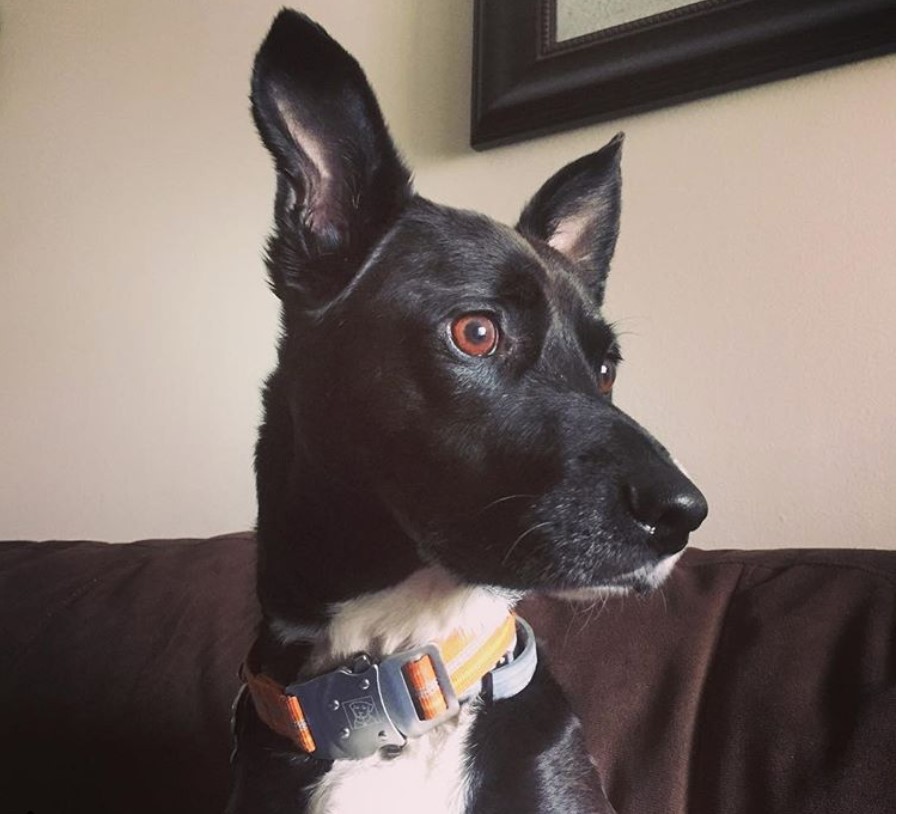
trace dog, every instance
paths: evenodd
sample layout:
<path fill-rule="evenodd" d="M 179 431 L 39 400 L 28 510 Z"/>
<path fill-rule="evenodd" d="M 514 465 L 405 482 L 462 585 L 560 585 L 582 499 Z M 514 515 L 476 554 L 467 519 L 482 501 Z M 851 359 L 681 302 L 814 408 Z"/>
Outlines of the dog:
<path fill-rule="evenodd" d="M 661 445 L 611 401 L 620 351 L 613 329 L 601 315 L 605 283 L 619 228 L 622 136 L 562 168 L 533 195 L 514 229 L 475 212 L 438 205 L 416 194 L 361 67 L 320 26 L 294 11 L 279 13 L 254 61 L 251 97 L 254 122 L 275 163 L 277 184 L 268 260 L 271 286 L 283 305 L 277 366 L 266 383 L 256 457 L 258 504 L 258 594 L 264 618 L 243 670 L 245 684 L 235 706 L 235 744 L 228 814 L 387 812 L 611 812 L 576 718 L 539 656 L 530 627 L 510 611 L 520 598 L 535 591 L 576 600 L 654 588 L 661 583 L 707 512 L 706 500 Z"/>

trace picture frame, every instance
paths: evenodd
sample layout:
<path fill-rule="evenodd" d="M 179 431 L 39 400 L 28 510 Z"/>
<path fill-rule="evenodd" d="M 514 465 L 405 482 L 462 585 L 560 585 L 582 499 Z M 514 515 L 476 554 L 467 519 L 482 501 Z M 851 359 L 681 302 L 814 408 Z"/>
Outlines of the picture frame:
<path fill-rule="evenodd" d="M 561 41 L 557 37 L 558 0 L 476 0 L 474 10 L 473 83 L 471 118 L 471 146 L 481 150 L 589 123 L 609 120 L 894 51 L 895 15 L 893 0 L 709 0 L 679 3 L 677 8 Z"/>

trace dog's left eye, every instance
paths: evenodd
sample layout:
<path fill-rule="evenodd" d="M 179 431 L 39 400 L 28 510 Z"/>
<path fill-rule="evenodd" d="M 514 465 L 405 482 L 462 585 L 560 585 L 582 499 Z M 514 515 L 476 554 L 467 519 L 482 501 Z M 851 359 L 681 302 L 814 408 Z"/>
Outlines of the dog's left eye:
<path fill-rule="evenodd" d="M 608 395 L 613 389 L 617 373 L 617 363 L 613 360 L 609 358 L 605 358 L 600 367 L 598 377 L 598 384 L 599 390 L 602 395 Z"/>
<path fill-rule="evenodd" d="M 452 340 L 456 347 L 467 355 L 475 357 L 487 356 L 493 353 L 498 345 L 499 337 L 499 330 L 497 324 L 490 316 L 480 313 L 471 313 L 460 316 L 452 322 L 450 330 Z"/>

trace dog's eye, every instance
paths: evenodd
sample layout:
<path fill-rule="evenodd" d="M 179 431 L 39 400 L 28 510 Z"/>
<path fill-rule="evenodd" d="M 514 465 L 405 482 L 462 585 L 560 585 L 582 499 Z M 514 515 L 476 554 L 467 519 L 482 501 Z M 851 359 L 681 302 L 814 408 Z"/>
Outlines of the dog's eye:
<path fill-rule="evenodd" d="M 498 345 L 499 331 L 495 321 L 486 314 L 479 313 L 463 314 L 451 323 L 451 338 L 456 347 L 467 355 L 477 357 L 487 356 L 493 353 Z"/>
<path fill-rule="evenodd" d="M 615 382 L 617 371 L 617 365 L 615 361 L 609 358 L 605 358 L 601 364 L 598 376 L 598 382 L 599 390 L 602 395 L 608 395 L 612 390 Z"/>

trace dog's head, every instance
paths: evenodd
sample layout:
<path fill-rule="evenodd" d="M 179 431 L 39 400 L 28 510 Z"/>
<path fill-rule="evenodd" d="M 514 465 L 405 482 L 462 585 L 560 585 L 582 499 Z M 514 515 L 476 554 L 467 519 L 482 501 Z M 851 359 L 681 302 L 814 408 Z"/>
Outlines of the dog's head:
<path fill-rule="evenodd" d="M 303 521 L 296 505 L 313 500 L 318 486 L 353 497 L 360 523 L 378 514 L 388 517 L 413 558 L 442 565 L 466 581 L 521 590 L 579 591 L 597 588 L 648 587 L 658 581 L 706 514 L 705 500 L 657 442 L 611 402 L 620 351 L 613 330 L 601 315 L 604 286 L 620 223 L 620 138 L 563 168 L 536 191 L 513 230 L 482 215 L 434 204 L 415 195 L 360 67 L 322 28 L 287 10 L 279 15 L 256 59 L 252 90 L 253 116 L 277 168 L 276 225 L 268 252 L 272 285 L 283 304 L 284 331 L 278 363 L 265 395 L 267 412 L 258 451 L 260 534 L 270 538 Z"/>

